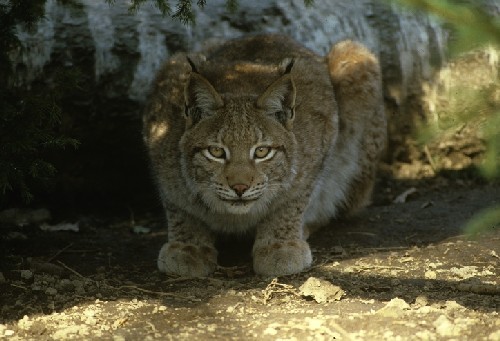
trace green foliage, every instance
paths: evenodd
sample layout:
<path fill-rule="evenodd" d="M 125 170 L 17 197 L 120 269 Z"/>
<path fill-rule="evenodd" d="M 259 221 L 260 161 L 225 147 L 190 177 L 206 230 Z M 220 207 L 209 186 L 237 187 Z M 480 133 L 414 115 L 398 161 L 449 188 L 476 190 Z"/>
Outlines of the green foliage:
<path fill-rule="evenodd" d="M 500 228 L 500 207 L 496 206 L 498 207 L 489 208 L 475 215 L 466 225 L 465 230 L 467 234 L 473 237 L 482 232 L 487 230 L 491 230 Z"/>
<path fill-rule="evenodd" d="M 238 0 L 227 0 L 226 3 L 226 9 L 230 12 L 235 12 L 237 10 L 238 6 Z"/>
<path fill-rule="evenodd" d="M 500 20 L 490 15 L 484 10 L 484 6 L 481 7 L 481 1 L 433 0 L 390 0 L 403 5 L 413 7 L 424 11 L 439 18 L 453 27 L 455 34 L 455 40 L 452 44 L 452 52 L 459 52 L 467 51 L 482 45 L 493 43 L 500 46 Z"/>
<path fill-rule="evenodd" d="M 440 121 L 441 127 L 430 126 L 423 129 L 422 135 L 427 139 L 434 138 L 451 126 L 464 123 L 481 115 L 485 115 L 483 134 L 486 146 L 486 152 L 480 170 L 484 177 L 491 180 L 500 178 L 500 111 L 497 94 L 500 89 L 498 83 L 482 90 L 472 89 L 466 84 L 451 90 L 455 95 L 452 99 L 452 105 L 446 110 L 448 114 L 447 120 Z M 489 15 L 481 6 L 481 2 L 470 1 L 436 0 L 389 0 L 397 3 L 419 9 L 437 17 L 451 26 L 453 37 L 451 48 L 452 56 L 461 53 L 473 50 L 481 47 L 490 46 L 495 49 L 500 49 L 500 18 Z M 498 228 L 500 224 L 500 206 L 496 206 L 478 214 L 466 225 L 465 230 L 470 234 L 475 234 L 493 228 Z"/>
<path fill-rule="evenodd" d="M 482 173 L 486 178 L 491 179 L 495 179 L 500 177 L 500 111 L 496 111 L 492 117 L 488 121 L 488 123 L 484 130 L 485 138 L 487 146 L 484 162 L 481 166 Z"/>
<path fill-rule="evenodd" d="M 15 26 L 18 24 L 23 24 L 30 28 L 39 18 L 41 18 L 44 12 L 44 6 L 45 0 L 36 0 L 32 1 L 27 0 L 23 1 L 0 1 L 0 91 L 6 87 L 5 81 L 11 73 L 11 64 L 7 52 L 13 49 L 18 42 L 15 33 Z"/>
<path fill-rule="evenodd" d="M 169 0 L 132 0 L 128 10 L 131 12 L 136 12 L 144 3 L 148 2 L 152 2 L 157 9 L 165 16 L 170 16 L 175 19 L 179 20 L 185 24 L 194 24 L 196 19 L 193 10 L 193 0 L 177 0 L 175 7 L 175 11 L 172 10 L 172 6 Z M 237 4 L 237 0 L 227 0 L 227 5 L 228 9 L 236 8 Z M 206 5 L 206 0 L 197 0 L 196 3 L 197 6 L 202 9 Z M 117 0 L 106 0 L 109 4 L 114 4 Z"/>
<path fill-rule="evenodd" d="M 45 0 L 28 0 L 24 1 L 9 1 L 0 3 L 0 174 L 0 199 L 4 199 L 9 192 L 16 192 L 25 202 L 29 202 L 33 197 L 31 186 L 46 183 L 57 171 L 47 158 L 49 152 L 62 149 L 68 146 L 76 147 L 77 141 L 63 136 L 57 131 L 61 121 L 61 110 L 59 104 L 63 94 L 57 89 L 49 89 L 44 85 L 39 86 L 35 84 L 30 88 L 14 86 L 14 70 L 8 53 L 19 45 L 15 30 L 16 25 L 24 25 L 28 28 L 32 27 L 39 19 L 43 17 Z M 66 88 L 68 82 L 67 76 L 61 74 L 56 84 L 64 80 Z"/>

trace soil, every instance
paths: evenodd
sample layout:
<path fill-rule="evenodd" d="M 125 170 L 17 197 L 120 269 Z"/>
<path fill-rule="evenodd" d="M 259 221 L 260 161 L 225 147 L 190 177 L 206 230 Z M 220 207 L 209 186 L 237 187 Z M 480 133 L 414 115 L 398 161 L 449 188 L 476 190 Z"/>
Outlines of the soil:
<path fill-rule="evenodd" d="M 63 231 L 41 230 L 39 222 L 20 226 L 14 222 L 2 224 L 3 258 L 0 276 L 1 301 L 0 320 L 0 337 L 16 340 L 88 339 L 134 340 L 138 339 L 327 340 L 439 340 L 443 339 L 500 340 L 500 230 L 497 224 L 474 238 L 464 235 L 462 229 L 465 223 L 480 210 L 500 203 L 500 185 L 479 184 L 475 181 L 439 177 L 411 182 L 381 178 L 376 189 L 374 204 L 353 218 L 333 222 L 309 238 L 314 256 L 313 267 L 300 274 L 275 278 L 262 278 L 253 273 L 251 263 L 251 241 L 226 238 L 219 243 L 221 266 L 212 278 L 172 278 L 157 271 L 155 261 L 157 253 L 166 238 L 166 229 L 158 211 L 131 219 L 112 219 L 95 216 L 80 217 L 77 225 L 59 225 Z M 396 196 L 412 188 L 411 193 L 400 203 L 392 203 Z"/>

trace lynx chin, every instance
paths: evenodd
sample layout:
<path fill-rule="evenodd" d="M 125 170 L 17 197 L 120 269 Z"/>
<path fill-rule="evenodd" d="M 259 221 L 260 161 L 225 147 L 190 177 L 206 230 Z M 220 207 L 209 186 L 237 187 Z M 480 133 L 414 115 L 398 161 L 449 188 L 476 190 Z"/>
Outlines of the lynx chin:
<path fill-rule="evenodd" d="M 231 41 L 211 47 L 197 53 L 179 53 L 170 58 L 159 73 L 144 115 L 143 134 L 168 221 L 168 241 L 161 249 L 157 260 L 160 271 L 186 276 L 207 276 L 217 268 L 217 252 L 214 245 L 216 234 L 254 234 L 253 267 L 257 275 L 274 276 L 298 273 L 312 264 L 311 250 L 306 240 L 311 231 L 341 214 L 347 214 L 369 203 L 378 161 L 386 141 L 386 119 L 384 114 L 380 67 L 377 58 L 363 46 L 353 41 L 343 41 L 334 45 L 326 57 L 319 56 L 287 37 L 276 35 L 259 35 Z"/>

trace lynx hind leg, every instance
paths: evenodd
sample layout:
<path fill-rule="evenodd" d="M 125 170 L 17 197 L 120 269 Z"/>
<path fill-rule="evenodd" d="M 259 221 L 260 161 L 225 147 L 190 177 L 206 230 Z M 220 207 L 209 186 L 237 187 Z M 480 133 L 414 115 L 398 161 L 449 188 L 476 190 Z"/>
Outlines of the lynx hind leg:
<path fill-rule="evenodd" d="M 387 132 L 384 108 L 380 65 L 377 57 L 361 44 L 347 40 L 334 45 L 328 55 L 328 63 L 330 75 L 338 104 L 340 127 L 339 143 L 344 145 L 351 144 L 357 139 L 359 145 L 358 160 L 360 171 L 350 182 L 346 195 L 346 214 L 351 213 L 369 204 L 373 187 L 378 161 L 385 147 Z"/>

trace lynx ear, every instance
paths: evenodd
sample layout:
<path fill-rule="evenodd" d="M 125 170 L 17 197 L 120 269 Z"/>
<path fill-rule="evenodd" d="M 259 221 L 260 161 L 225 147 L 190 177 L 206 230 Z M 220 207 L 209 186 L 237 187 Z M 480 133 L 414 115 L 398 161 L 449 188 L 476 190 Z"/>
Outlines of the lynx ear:
<path fill-rule="evenodd" d="M 211 115 L 214 110 L 223 106 L 223 102 L 221 97 L 207 79 L 200 75 L 189 58 L 188 60 L 192 67 L 192 71 L 189 80 L 184 89 L 186 125 L 189 127 L 196 123 L 204 117 Z"/>
<path fill-rule="evenodd" d="M 257 106 L 266 110 L 270 115 L 274 115 L 287 129 L 292 129 L 295 112 L 295 108 L 296 88 L 290 73 L 294 62 L 293 59 L 286 67 L 285 73 L 277 80 L 271 84 L 261 96 L 257 99 Z"/>

